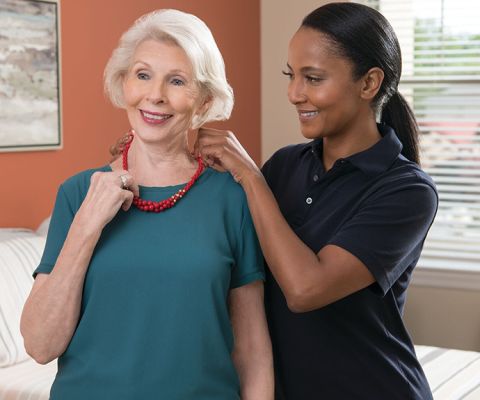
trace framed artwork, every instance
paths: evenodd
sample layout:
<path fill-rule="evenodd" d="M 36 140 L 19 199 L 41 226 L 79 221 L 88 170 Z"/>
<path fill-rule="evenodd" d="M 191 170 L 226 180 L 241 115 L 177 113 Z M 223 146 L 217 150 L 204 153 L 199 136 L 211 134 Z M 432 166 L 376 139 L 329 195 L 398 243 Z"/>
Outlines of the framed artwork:
<path fill-rule="evenodd" d="M 0 151 L 21 151 L 58 149 L 62 147 L 60 74 L 59 35 L 59 0 L 0 0 Z"/>

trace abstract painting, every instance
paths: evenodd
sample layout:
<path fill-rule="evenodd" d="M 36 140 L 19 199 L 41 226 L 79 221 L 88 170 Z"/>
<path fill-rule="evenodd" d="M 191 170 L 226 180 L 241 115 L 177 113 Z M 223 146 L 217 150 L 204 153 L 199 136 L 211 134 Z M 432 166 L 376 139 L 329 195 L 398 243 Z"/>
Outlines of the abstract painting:
<path fill-rule="evenodd" d="M 44 150 L 61 148 L 60 66 L 59 59 L 59 0 L 40 1 L 36 0 L 0 0 L 0 151 Z"/>

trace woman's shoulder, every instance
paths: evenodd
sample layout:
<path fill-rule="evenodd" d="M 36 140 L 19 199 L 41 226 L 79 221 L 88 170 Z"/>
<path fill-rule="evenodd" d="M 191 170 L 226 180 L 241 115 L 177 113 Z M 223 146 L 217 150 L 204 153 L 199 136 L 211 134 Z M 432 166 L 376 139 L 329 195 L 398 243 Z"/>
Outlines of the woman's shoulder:
<path fill-rule="evenodd" d="M 248 207 L 246 195 L 241 185 L 237 182 L 235 180 L 229 172 L 221 172 L 209 167 L 205 173 L 208 174 L 204 182 L 205 184 L 202 196 L 204 200 L 213 201 L 210 199 L 214 199 L 217 206 L 234 214 L 238 212 L 243 213 L 243 210 Z"/>
<path fill-rule="evenodd" d="M 212 168 L 208 168 L 205 172 L 208 178 L 204 181 L 212 188 L 209 190 L 215 190 L 222 193 L 223 195 L 234 196 L 243 196 L 244 192 L 240 184 L 233 179 L 232 175 L 228 172 L 224 172 L 218 171 Z"/>
<path fill-rule="evenodd" d="M 423 208 L 433 210 L 438 207 L 438 193 L 434 181 L 419 165 L 401 156 L 386 171 L 370 182 L 366 197 L 376 204 L 380 204 L 380 199 L 384 199 L 388 204 L 393 200 L 395 204 L 399 203 L 410 206 L 418 211 Z"/>
<path fill-rule="evenodd" d="M 294 157 L 300 157 L 312 149 L 312 141 L 308 142 L 295 144 L 291 144 L 283 147 L 275 151 L 272 155 L 267 162 L 272 162 L 281 160 L 282 161 Z"/>
<path fill-rule="evenodd" d="M 261 169 L 263 175 L 272 190 L 279 184 L 281 184 L 282 178 L 283 177 L 290 174 L 295 168 L 301 164 L 301 160 L 309 154 L 313 150 L 312 141 L 304 143 L 288 145 L 277 150 L 273 154 L 263 165 Z"/>
<path fill-rule="evenodd" d="M 423 184 L 429 187 L 434 191 L 436 191 L 436 186 L 431 176 L 421 168 L 421 166 L 413 162 L 408 160 L 404 157 L 400 156 L 396 161 L 392 167 L 391 171 L 397 180 L 408 181 L 414 183 L 418 183 Z"/>
<path fill-rule="evenodd" d="M 100 167 L 92 168 L 81 171 L 71 176 L 64 181 L 60 186 L 67 192 L 76 191 L 74 192 L 81 191 L 86 192 L 89 188 L 91 176 L 96 172 L 110 172 L 111 168 L 108 164 Z"/>

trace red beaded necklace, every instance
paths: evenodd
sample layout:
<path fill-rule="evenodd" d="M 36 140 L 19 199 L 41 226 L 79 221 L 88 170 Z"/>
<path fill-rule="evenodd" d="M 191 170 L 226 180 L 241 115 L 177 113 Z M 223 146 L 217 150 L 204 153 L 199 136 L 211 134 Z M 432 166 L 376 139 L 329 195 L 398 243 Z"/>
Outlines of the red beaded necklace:
<path fill-rule="evenodd" d="M 184 187 L 168 198 L 157 202 L 144 200 L 134 195 L 133 203 L 139 210 L 149 212 L 154 212 L 156 213 L 161 212 L 173 207 L 190 189 L 199 177 L 204 169 L 203 161 L 200 156 L 197 157 L 198 167 L 195 173 L 190 180 Z M 123 169 L 128 171 L 128 152 L 134 137 L 132 134 L 129 139 L 125 144 L 122 154 L 123 162 Z"/>

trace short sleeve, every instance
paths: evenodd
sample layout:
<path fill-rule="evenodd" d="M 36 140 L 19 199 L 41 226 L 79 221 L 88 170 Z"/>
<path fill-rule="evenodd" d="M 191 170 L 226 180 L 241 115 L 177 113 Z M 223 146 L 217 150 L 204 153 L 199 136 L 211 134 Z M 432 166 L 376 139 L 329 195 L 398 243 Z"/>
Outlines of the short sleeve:
<path fill-rule="evenodd" d="M 50 273 L 55 265 L 58 256 L 62 248 L 74 217 L 74 213 L 66 194 L 62 184 L 58 191 L 52 216 L 50 223 L 44 252 L 39 265 L 33 273 L 34 278 L 39 273 Z"/>
<path fill-rule="evenodd" d="M 387 292 L 407 268 L 418 260 L 424 240 L 432 223 L 436 213 L 438 202 L 436 190 L 430 184 L 419 181 L 414 182 L 410 181 L 370 196 L 351 219 L 344 224 L 329 242 L 348 251 L 362 261 L 374 276 L 383 293 Z"/>
<path fill-rule="evenodd" d="M 248 207 L 245 200 L 243 208 L 244 216 L 234 252 L 235 260 L 235 264 L 233 268 L 230 287 L 234 288 L 242 286 L 257 280 L 265 280 L 263 255 L 261 250 Z"/>
<path fill-rule="evenodd" d="M 272 160 L 271 158 L 265 162 L 261 168 L 262 175 L 263 175 L 266 180 L 268 180 L 270 177 L 270 172 Z"/>

